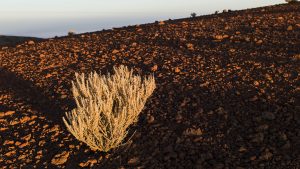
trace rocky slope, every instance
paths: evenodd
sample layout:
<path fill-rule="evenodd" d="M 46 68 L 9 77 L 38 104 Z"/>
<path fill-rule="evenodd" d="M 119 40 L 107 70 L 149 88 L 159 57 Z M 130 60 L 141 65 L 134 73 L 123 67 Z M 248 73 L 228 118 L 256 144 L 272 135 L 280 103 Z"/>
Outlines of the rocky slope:
<path fill-rule="evenodd" d="M 294 3 L 232 12 L 186 19 L 174 20 L 89 33 L 68 37 L 53 39 L 38 43 L 24 43 L 16 47 L 2 48 L 0 54 L 0 165 L 4 168 L 76 168 L 84 167 L 105 168 L 270 168 L 300 168 L 300 109 L 299 100 L 300 90 L 299 86 L 300 52 L 300 3 Z M 137 124 L 131 127 L 130 132 L 135 134 L 127 144 L 109 153 L 94 152 L 69 134 L 62 122 L 65 111 L 69 111 L 75 106 L 70 90 L 70 84 L 75 72 L 89 72 L 94 71 L 111 72 L 113 65 L 126 65 L 141 74 L 155 73 L 157 88 L 144 109 Z"/>

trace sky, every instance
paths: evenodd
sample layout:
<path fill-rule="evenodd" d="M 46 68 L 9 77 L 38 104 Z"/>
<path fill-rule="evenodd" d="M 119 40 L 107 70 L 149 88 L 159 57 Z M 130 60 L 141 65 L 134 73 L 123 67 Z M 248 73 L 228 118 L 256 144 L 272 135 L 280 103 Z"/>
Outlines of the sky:
<path fill-rule="evenodd" d="M 200 15 L 213 13 L 218 10 L 229 9 L 235 10 L 285 3 L 285 0 L 46 0 L 0 0 L 0 35 L 7 35 L 30 36 L 49 38 L 49 37 L 66 35 L 69 30 L 73 30 L 78 33 L 95 31 L 109 28 L 153 22 L 157 20 L 162 20 L 189 17 L 190 13 L 194 12 Z"/>

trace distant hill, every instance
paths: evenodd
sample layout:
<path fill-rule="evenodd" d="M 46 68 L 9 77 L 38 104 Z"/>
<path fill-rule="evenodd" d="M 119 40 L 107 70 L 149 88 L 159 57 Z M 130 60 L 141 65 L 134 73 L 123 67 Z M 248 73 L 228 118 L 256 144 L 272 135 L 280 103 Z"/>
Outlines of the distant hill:
<path fill-rule="evenodd" d="M 0 46 L 14 46 L 22 43 L 26 41 L 32 40 L 35 41 L 40 41 L 44 39 L 40 38 L 30 37 L 14 36 L 10 36 L 0 35 Z"/>

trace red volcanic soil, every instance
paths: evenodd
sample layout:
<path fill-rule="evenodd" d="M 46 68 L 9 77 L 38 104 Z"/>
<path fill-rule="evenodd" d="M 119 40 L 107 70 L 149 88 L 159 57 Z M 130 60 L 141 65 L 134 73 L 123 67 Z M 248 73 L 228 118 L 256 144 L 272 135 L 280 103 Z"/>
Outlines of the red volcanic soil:
<path fill-rule="evenodd" d="M 300 53 L 300 3 L 293 3 L 205 16 L 126 27 L 47 40 L 42 42 L 26 43 L 14 47 L 0 48 L 0 168 L 78 168 L 82 167 L 107 168 L 183 168 L 187 169 L 198 168 L 226 168 L 230 169 L 255 168 L 300 168 L 300 89 L 299 85 Z M 104 73 L 111 72 L 113 66 L 126 65 L 142 75 L 154 73 L 157 83 L 157 87 L 141 114 L 139 121 L 130 128 L 130 132 L 136 132 L 127 145 L 108 153 L 94 152 L 74 138 L 67 130 L 62 121 L 65 112 L 75 107 L 70 88 L 75 72 L 87 72 L 96 71 Z"/>

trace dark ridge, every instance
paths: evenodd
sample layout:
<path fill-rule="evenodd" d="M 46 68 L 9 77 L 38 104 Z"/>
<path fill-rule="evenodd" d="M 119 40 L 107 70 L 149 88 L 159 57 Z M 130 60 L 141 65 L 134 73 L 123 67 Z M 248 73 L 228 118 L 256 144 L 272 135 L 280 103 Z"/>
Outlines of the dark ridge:
<path fill-rule="evenodd" d="M 32 37 L 13 36 L 10 36 L 0 35 L 0 47 L 2 46 L 11 47 L 21 44 L 27 41 L 32 41 L 39 42 L 45 39 L 40 38 Z"/>

